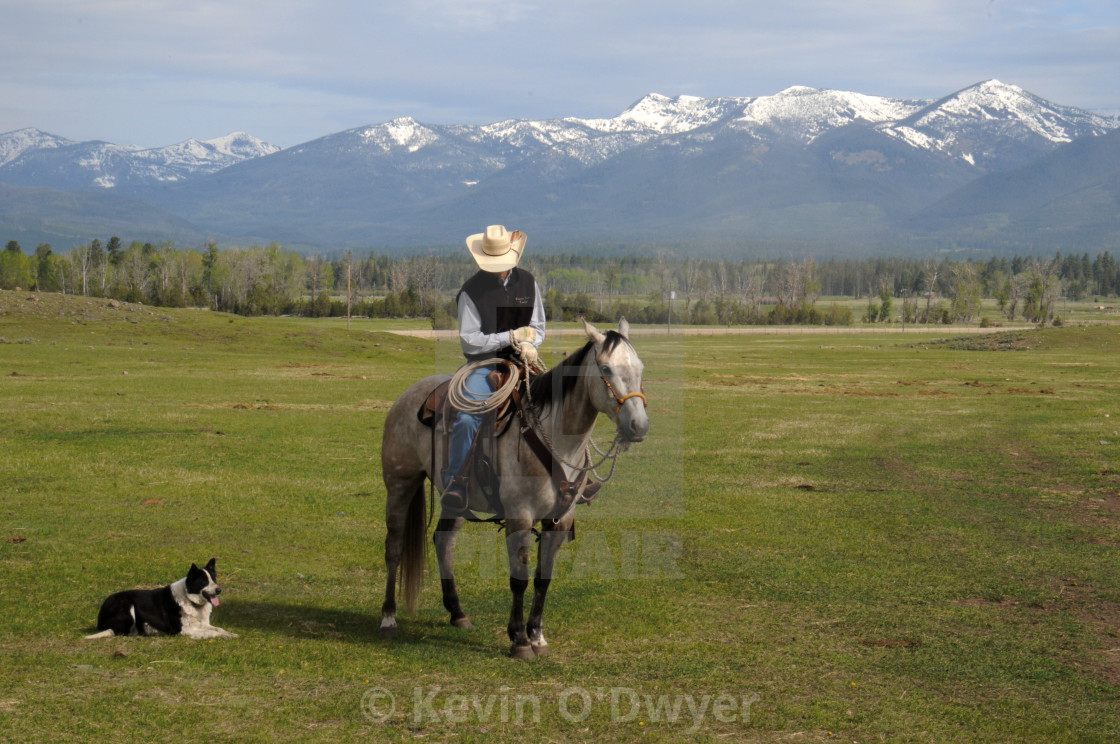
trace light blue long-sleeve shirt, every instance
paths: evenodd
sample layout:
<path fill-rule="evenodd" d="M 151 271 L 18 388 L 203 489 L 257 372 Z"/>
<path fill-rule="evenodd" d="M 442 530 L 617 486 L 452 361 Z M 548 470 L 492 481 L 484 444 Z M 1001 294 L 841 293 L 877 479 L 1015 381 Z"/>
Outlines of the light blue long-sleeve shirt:
<path fill-rule="evenodd" d="M 458 319 L 460 343 L 463 353 L 468 356 L 495 353 L 501 349 L 513 345 L 512 330 L 491 334 L 481 332 L 481 319 L 479 311 L 466 292 L 461 292 L 458 301 Z M 534 307 L 529 326 L 537 333 L 532 345 L 539 348 L 545 337 L 545 313 L 539 284 L 534 281 L 535 289 Z M 510 280 L 507 276 L 506 283 Z"/>

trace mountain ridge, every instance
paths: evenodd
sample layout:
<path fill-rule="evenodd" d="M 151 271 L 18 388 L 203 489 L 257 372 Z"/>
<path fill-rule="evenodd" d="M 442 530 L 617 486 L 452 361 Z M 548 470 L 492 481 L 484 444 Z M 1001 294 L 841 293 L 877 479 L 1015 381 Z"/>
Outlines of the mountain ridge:
<path fill-rule="evenodd" d="M 915 218 L 969 184 L 990 175 L 1017 169 L 1085 137 L 1099 137 L 1120 127 L 1120 119 L 1049 102 L 1015 86 L 989 79 L 934 100 L 901 99 L 795 85 L 770 96 L 707 98 L 650 93 L 611 118 L 509 119 L 484 125 L 426 124 L 408 116 L 338 132 L 284 149 L 260 150 L 260 140 L 231 134 L 226 142 L 194 140 L 148 151 L 72 142 L 37 130 L 19 130 L 22 139 L 0 134 L 0 181 L 19 186 L 51 187 L 65 191 L 92 189 L 143 202 L 225 241 L 281 241 L 306 250 L 438 244 L 481 223 L 516 222 L 557 243 L 595 239 L 630 242 L 698 240 L 750 250 L 753 243 L 793 242 L 806 250 L 873 250 L 890 244 L 956 240 L 931 216 Z M 13 138 L 26 144 L 13 158 Z"/>
<path fill-rule="evenodd" d="M 282 149 L 241 131 L 210 140 L 189 139 L 172 145 L 153 148 L 118 145 L 98 140 L 76 142 L 32 127 L 0 134 L 0 180 L 11 185 L 46 187 L 62 190 L 74 190 L 82 188 L 114 188 L 119 185 L 142 186 L 157 183 L 182 180 L 196 175 L 211 173 L 242 161 L 274 153 Z"/>

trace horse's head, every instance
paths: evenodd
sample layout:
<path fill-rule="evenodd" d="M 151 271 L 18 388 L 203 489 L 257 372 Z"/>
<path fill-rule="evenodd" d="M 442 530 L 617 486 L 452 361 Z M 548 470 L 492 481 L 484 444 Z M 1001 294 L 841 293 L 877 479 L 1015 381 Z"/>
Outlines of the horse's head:
<path fill-rule="evenodd" d="M 608 415 L 616 424 L 619 435 L 629 442 L 639 442 L 645 438 L 649 430 L 649 421 L 646 409 L 646 399 L 642 384 L 644 365 L 629 340 L 629 323 L 621 318 L 617 331 L 601 332 L 585 321 L 584 326 L 589 339 L 593 345 L 593 354 L 588 355 L 596 366 L 600 384 L 590 383 L 591 400 L 596 409 Z"/>

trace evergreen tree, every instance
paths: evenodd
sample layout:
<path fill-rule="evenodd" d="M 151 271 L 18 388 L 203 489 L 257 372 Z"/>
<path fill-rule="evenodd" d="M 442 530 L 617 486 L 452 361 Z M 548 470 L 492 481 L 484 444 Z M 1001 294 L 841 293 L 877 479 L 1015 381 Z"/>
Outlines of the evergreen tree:
<path fill-rule="evenodd" d="M 114 267 L 119 266 L 123 257 L 120 237 L 114 236 L 110 238 L 106 247 L 106 251 L 109 263 Z"/>

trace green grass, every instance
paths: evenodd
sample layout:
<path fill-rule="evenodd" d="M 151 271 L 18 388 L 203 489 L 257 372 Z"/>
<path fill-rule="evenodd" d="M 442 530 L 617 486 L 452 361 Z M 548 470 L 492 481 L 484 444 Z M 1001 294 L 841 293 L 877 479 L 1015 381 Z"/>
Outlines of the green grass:
<path fill-rule="evenodd" d="M 581 508 L 576 541 L 563 549 L 545 620 L 553 656 L 524 664 L 504 658 L 509 597 L 500 537 L 492 528 L 468 526 L 457 550 L 461 595 L 476 631 L 448 627 L 435 580 L 428 581 L 416 616 L 401 616 L 401 638 L 380 640 L 384 496 L 379 471 L 381 427 L 387 407 L 413 379 L 455 367 L 455 345 L 384 334 L 384 324 L 235 317 L 200 311 L 108 306 L 107 301 L 0 292 L 0 617 L 0 733 L 8 741 L 202 738 L 273 741 L 677 741 L 1092 742 L 1120 738 L 1120 328 L 1096 327 L 1013 332 L 1013 342 L 943 341 L 937 334 L 709 336 L 635 336 L 644 360 L 653 434 L 626 456 L 594 505 Z M 83 641 L 109 591 L 167 583 L 215 555 L 225 593 L 213 621 L 241 637 L 204 643 L 176 637 Z M 383 723 L 368 717 L 373 687 L 395 695 L 395 712 Z M 570 338 L 550 340 L 549 356 L 575 345 Z"/>

